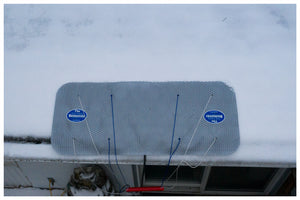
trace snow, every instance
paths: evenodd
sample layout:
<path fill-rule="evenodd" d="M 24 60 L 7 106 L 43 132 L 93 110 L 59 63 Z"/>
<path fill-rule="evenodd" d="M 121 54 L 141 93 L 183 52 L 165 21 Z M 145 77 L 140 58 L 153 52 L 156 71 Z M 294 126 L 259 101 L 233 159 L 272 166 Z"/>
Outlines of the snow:
<path fill-rule="evenodd" d="M 5 188 L 4 191 L 4 196 L 50 196 L 50 192 L 49 189 L 31 188 L 32 187 L 28 188 Z M 63 189 L 53 189 L 52 191 L 52 195 L 55 196 L 61 196 L 62 192 L 63 194 Z M 66 194 L 62 195 L 65 196 L 65 195 Z"/>
<path fill-rule="evenodd" d="M 295 167 L 296 147 L 291 147 L 289 143 L 281 142 L 283 143 L 273 143 L 262 141 L 262 142 L 253 144 L 252 142 L 241 144 L 235 153 L 228 156 L 190 156 L 186 157 L 175 154 L 172 158 L 171 165 L 176 165 L 183 160 L 185 160 L 194 165 L 201 162 L 201 165 L 226 166 L 249 166 L 262 167 L 260 166 L 269 167 Z M 37 145 L 31 144 L 24 144 L 4 143 L 4 156 L 6 160 L 18 160 L 22 161 L 26 160 L 31 161 L 39 161 L 44 162 L 57 161 L 69 163 L 91 163 L 108 164 L 108 159 L 107 155 L 93 156 L 64 156 L 57 153 L 55 151 L 50 145 L 42 144 Z M 118 164 L 134 164 L 143 165 L 143 155 L 137 156 L 139 155 L 126 156 L 118 155 Z M 169 156 L 147 156 L 147 164 L 160 165 L 167 165 Z M 111 163 L 115 165 L 115 160 L 111 158 Z M 286 152 L 292 152 L 288 156 Z M 254 144 L 256 148 L 253 148 Z"/>
<path fill-rule="evenodd" d="M 5 5 L 5 17 L 4 93 L 4 134 L 12 136 L 29 136 L 50 137 L 51 133 L 55 96 L 59 87 L 68 82 L 104 82 L 127 81 L 222 81 L 234 88 L 237 100 L 241 144 L 237 152 L 227 157 L 209 159 L 218 162 L 226 161 L 247 162 L 253 161 L 279 163 L 296 163 L 296 46 L 295 5 Z M 36 157 L 44 157 L 34 150 L 41 150 L 51 158 L 58 158 L 51 146 L 43 145 L 37 146 L 25 145 L 24 151 L 18 151 L 19 145 L 5 144 L 5 156 Z"/>

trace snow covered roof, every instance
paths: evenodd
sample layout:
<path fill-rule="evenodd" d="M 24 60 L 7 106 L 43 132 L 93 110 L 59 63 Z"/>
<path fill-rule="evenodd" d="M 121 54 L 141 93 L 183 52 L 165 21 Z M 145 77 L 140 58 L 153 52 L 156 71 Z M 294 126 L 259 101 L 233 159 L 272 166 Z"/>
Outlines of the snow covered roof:
<path fill-rule="evenodd" d="M 237 104 L 240 138 L 240 145 L 236 152 L 227 156 L 204 157 L 198 156 L 190 159 L 197 161 L 201 160 L 217 165 L 223 163 L 247 163 L 282 165 L 296 165 L 296 32 L 295 25 L 296 5 L 291 5 L 5 5 L 5 51 L 4 68 L 5 72 L 4 117 L 4 134 L 8 136 L 22 136 L 51 137 L 56 92 L 64 84 L 70 82 L 99 82 L 144 81 L 158 82 L 173 81 L 221 81 L 234 88 Z M 69 157 L 58 155 L 50 145 L 9 144 L 5 143 L 5 158 L 74 159 Z M 153 162 L 165 161 L 164 156 L 152 158 Z M 130 156 L 130 160 L 140 162 L 142 157 Z M 180 161 L 180 156 L 173 155 L 172 162 Z M 128 157 L 120 157 L 120 162 L 128 160 Z M 21 145 L 24 151 L 18 151 Z M 102 162 L 108 159 L 103 157 Z"/>

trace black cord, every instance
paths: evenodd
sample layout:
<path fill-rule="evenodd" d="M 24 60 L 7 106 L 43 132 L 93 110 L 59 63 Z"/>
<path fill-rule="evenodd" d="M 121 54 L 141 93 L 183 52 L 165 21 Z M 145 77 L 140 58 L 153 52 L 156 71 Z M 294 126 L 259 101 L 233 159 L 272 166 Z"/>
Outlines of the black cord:
<path fill-rule="evenodd" d="M 118 168 L 123 180 L 125 184 L 120 190 L 126 189 L 125 190 L 127 189 L 125 188 L 130 186 L 128 185 L 124 175 L 122 171 L 119 166 L 117 156 L 116 140 L 115 133 L 114 117 L 113 102 L 113 96 L 111 93 L 111 103 L 112 119 L 113 130 L 114 142 L 114 148 L 115 158 L 116 164 Z M 121 194 L 121 191 L 120 192 Z"/>
<path fill-rule="evenodd" d="M 146 155 L 144 155 L 144 159 L 143 168 L 141 180 L 141 187 L 143 187 L 144 178 L 145 174 L 146 160 Z"/>

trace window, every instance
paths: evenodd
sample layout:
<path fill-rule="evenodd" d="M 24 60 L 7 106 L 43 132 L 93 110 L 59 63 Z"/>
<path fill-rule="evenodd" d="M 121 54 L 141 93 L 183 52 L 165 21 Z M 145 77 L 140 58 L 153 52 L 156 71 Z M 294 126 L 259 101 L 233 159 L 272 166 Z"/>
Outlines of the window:
<path fill-rule="evenodd" d="M 243 190 L 252 191 L 264 191 L 265 188 L 270 181 L 272 177 L 273 177 L 277 170 L 276 168 L 269 168 L 247 167 L 212 167 L 207 184 L 206 189 L 210 191 L 215 190 L 245 191 Z"/>
<path fill-rule="evenodd" d="M 178 175 L 177 182 L 184 183 L 191 183 L 200 184 L 201 182 L 202 177 L 203 173 L 203 167 L 199 167 L 194 169 L 186 166 L 181 166 L 178 171 Z M 166 175 L 167 167 L 168 166 L 146 166 L 145 171 L 145 181 L 148 182 L 161 182 L 163 178 L 164 177 L 168 178 L 173 172 L 177 167 L 178 166 L 169 166 L 169 169 L 167 174 Z M 175 182 L 176 180 L 176 173 L 174 173 L 174 175 L 170 178 L 168 182 Z"/>
<path fill-rule="evenodd" d="M 178 172 L 177 183 L 175 187 L 176 177 L 176 173 L 169 180 L 164 183 L 165 190 L 162 192 L 153 192 L 143 193 L 143 195 L 165 194 L 174 195 L 257 195 L 270 195 L 275 193 L 287 176 L 290 169 L 284 168 L 254 167 L 212 167 L 208 166 L 195 168 L 194 169 L 187 166 L 181 166 Z M 143 186 L 160 186 L 163 178 L 164 177 L 168 178 L 177 167 L 178 166 L 170 166 L 169 171 L 165 176 L 167 167 L 168 166 L 154 166 L 148 165 L 145 169 L 145 174 L 143 184 Z M 142 167 L 141 165 L 139 171 L 141 176 Z"/>

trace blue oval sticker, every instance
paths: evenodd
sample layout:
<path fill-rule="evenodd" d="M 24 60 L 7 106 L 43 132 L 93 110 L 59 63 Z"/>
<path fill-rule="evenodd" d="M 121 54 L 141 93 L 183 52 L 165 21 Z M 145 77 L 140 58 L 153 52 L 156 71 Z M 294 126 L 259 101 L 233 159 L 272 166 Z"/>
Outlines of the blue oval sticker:
<path fill-rule="evenodd" d="M 204 116 L 205 120 L 211 123 L 219 123 L 223 121 L 225 117 L 223 113 L 219 111 L 215 110 L 209 110 L 211 111 L 207 111 Z"/>
<path fill-rule="evenodd" d="M 67 113 L 67 116 L 68 120 L 72 121 L 73 122 L 80 122 L 84 120 L 85 120 L 85 119 L 87 116 L 86 112 L 82 110 L 78 109 L 74 109 Z"/>

